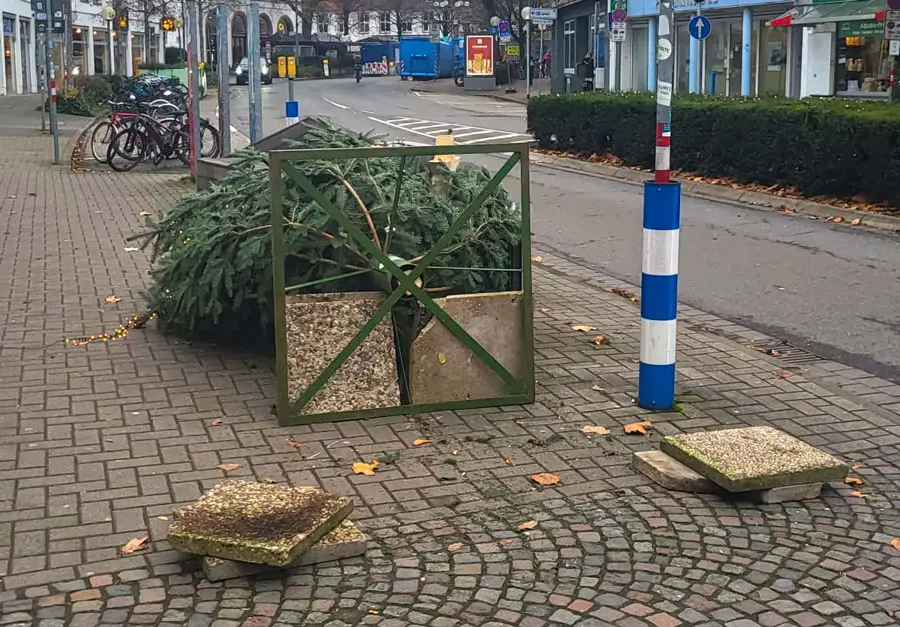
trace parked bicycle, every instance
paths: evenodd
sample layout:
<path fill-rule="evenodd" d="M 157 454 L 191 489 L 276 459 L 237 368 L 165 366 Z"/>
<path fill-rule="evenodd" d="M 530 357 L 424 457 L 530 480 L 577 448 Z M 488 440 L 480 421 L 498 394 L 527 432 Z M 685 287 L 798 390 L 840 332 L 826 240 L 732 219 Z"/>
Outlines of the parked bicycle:
<path fill-rule="evenodd" d="M 155 166 L 166 159 L 178 158 L 187 166 L 190 162 L 190 129 L 186 113 L 182 112 L 177 116 L 158 120 L 147 114 L 124 118 L 124 127 L 116 131 L 108 143 L 106 161 L 113 170 L 120 172 L 130 171 L 143 161 L 151 161 Z M 219 132 L 205 120 L 201 120 L 200 144 L 196 149 L 200 157 L 213 157 L 218 155 L 220 148 Z"/>

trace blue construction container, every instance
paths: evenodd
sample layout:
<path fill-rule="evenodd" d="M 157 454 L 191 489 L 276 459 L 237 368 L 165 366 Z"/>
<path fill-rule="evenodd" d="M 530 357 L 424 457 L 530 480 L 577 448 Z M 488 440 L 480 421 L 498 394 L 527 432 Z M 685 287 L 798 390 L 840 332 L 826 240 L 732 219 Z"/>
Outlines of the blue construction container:
<path fill-rule="evenodd" d="M 432 43 L 429 37 L 403 37 L 400 42 L 400 77 L 405 80 L 428 80 L 438 78 L 449 78 L 453 76 L 454 64 L 454 46 L 451 42 L 442 41 L 438 43 Z"/>
<path fill-rule="evenodd" d="M 389 63 L 395 61 L 395 51 L 399 47 L 399 43 L 395 41 L 387 41 L 385 42 L 366 42 L 360 43 L 360 55 L 362 63 L 381 63 L 384 57 Z"/>

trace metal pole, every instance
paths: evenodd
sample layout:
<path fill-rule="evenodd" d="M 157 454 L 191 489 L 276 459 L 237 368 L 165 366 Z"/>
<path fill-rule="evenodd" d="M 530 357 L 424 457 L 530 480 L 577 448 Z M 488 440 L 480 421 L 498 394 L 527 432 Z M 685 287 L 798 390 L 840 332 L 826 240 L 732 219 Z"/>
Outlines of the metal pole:
<path fill-rule="evenodd" d="M 751 42 L 753 35 L 752 9 L 747 7 L 743 9 L 742 22 L 742 46 L 741 69 L 741 96 L 751 96 L 752 49 L 751 51 Z"/>
<path fill-rule="evenodd" d="M 57 113 L 55 68 L 53 48 L 54 43 L 51 35 L 45 35 L 46 44 L 45 49 L 45 53 L 47 61 L 47 72 L 49 83 L 49 91 L 50 97 L 49 112 L 50 128 L 53 140 L 53 150 L 54 158 L 53 163 L 57 165 L 60 164 L 60 151 Z"/>
<path fill-rule="evenodd" d="M 699 93 L 700 89 L 699 70 L 700 70 L 701 42 L 699 37 L 695 37 L 693 33 L 689 33 L 689 93 Z M 698 2 L 696 13 L 697 16 L 701 15 L 701 4 Z"/>
<path fill-rule="evenodd" d="M 259 28 L 260 24 L 260 12 L 258 0 L 249 0 L 249 13 L 247 27 L 248 53 L 249 93 L 250 141 L 254 144 L 262 138 L 261 86 L 260 34 Z"/>
<path fill-rule="evenodd" d="M 228 10 L 226 5 L 219 5 L 216 10 L 217 62 L 218 86 L 218 117 L 222 149 L 221 153 L 224 158 L 231 154 L 230 96 L 229 75 L 230 69 L 228 59 Z"/>
<path fill-rule="evenodd" d="M 531 33 L 531 24 L 530 20 L 526 24 L 526 48 L 524 57 L 526 65 L 526 99 L 530 99 L 532 78 L 531 73 L 530 37 Z"/>
<path fill-rule="evenodd" d="M 39 70 L 39 87 L 41 118 L 41 130 L 43 134 L 47 129 L 47 104 L 48 97 L 45 66 L 46 62 L 45 48 L 45 40 L 47 36 L 45 32 L 39 32 L 37 36 L 37 48 L 36 53 Z"/>
<path fill-rule="evenodd" d="M 188 47 L 187 51 L 188 59 L 189 114 L 190 150 L 191 175 L 196 179 L 197 161 L 201 147 L 200 124 L 200 99 L 198 57 L 198 18 L 196 2 L 191 0 L 187 4 L 187 24 L 186 31 L 188 35 Z"/>
<path fill-rule="evenodd" d="M 672 37 L 674 25 L 674 0 L 660 0 L 657 48 L 657 111 L 655 180 L 644 185 L 641 320 L 641 333 L 638 400 L 641 407 L 648 409 L 671 409 L 675 403 L 676 321 L 680 212 L 680 183 L 670 181 L 671 109 L 674 75 L 674 66 Z"/>

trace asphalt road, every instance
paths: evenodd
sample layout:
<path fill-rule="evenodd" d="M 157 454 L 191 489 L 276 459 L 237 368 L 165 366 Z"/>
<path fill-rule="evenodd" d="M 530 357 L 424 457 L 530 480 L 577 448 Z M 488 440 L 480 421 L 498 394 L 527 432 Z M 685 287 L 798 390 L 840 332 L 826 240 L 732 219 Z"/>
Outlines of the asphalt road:
<path fill-rule="evenodd" d="M 682 203 L 680 298 L 683 302 L 888 379 L 900 381 L 900 238 L 754 208 L 684 197 Z M 431 142 L 430 136 L 453 127 L 460 142 L 497 138 L 515 142 L 525 130 L 525 107 L 475 96 L 411 93 L 411 85 L 392 78 L 367 78 L 357 85 L 352 79 L 296 83 L 301 116 L 329 116 L 333 122 L 360 131 L 373 130 L 404 141 Z M 642 189 L 638 186 L 535 166 L 532 171 L 533 232 L 536 246 L 552 250 L 615 277 L 640 283 Z M 284 126 L 285 82 L 263 87 L 264 134 Z M 246 87 L 232 88 L 232 124 L 244 133 L 248 127 Z"/>

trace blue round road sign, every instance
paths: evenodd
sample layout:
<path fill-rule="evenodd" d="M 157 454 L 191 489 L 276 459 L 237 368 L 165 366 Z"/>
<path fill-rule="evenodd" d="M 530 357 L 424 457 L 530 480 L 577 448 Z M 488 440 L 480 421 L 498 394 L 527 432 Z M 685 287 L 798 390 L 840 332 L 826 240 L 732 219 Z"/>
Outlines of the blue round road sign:
<path fill-rule="evenodd" d="M 710 35 L 711 29 L 711 25 L 710 21 L 706 16 L 700 15 L 695 15 L 690 19 L 689 26 L 689 32 L 691 37 L 700 40 L 705 40 Z"/>

